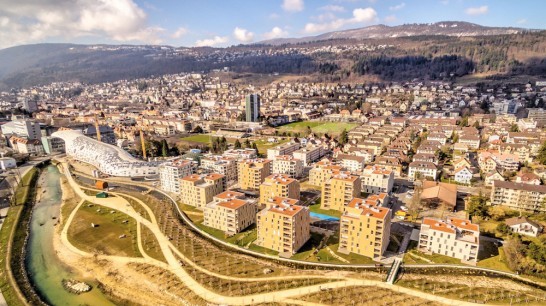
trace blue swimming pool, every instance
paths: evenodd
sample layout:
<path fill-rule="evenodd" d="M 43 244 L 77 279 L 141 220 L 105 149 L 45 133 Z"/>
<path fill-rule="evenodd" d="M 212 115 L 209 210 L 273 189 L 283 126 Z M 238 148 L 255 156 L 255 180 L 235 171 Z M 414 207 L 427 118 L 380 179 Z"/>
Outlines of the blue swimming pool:
<path fill-rule="evenodd" d="M 310 212 L 310 216 L 313 218 L 315 218 L 326 221 L 339 221 L 340 219 L 338 218 L 323 214 L 316 213 L 312 212 Z"/>

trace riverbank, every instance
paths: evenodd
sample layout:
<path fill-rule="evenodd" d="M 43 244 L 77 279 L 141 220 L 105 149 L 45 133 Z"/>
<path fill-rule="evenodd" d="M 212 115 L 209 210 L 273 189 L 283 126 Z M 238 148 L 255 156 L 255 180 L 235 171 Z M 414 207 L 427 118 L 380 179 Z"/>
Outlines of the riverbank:
<path fill-rule="evenodd" d="M 56 227 L 53 243 L 53 247 L 57 255 L 62 262 L 73 269 L 75 273 L 79 274 L 81 280 L 86 281 L 93 285 L 94 290 L 99 290 L 111 300 L 113 304 L 136 305 L 181 305 L 180 297 L 172 296 L 166 293 L 166 286 L 162 286 L 158 280 L 138 272 L 133 268 L 125 264 L 117 263 L 106 260 L 99 260 L 93 257 L 85 257 L 73 252 L 62 242 L 60 238 L 62 227 L 66 225 L 66 220 L 72 211 L 77 207 L 80 200 L 69 185 L 64 177 L 60 177 L 60 183 L 62 194 L 62 199 L 60 221 L 61 225 Z"/>

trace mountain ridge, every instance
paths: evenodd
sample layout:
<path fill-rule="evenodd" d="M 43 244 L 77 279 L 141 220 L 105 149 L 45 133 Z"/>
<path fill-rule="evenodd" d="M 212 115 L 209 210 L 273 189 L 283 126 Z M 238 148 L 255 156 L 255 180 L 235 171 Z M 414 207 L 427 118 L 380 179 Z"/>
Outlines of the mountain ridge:
<path fill-rule="evenodd" d="M 455 36 L 459 37 L 466 36 L 484 36 L 495 35 L 518 34 L 525 32 L 538 31 L 541 30 L 530 29 L 515 27 L 491 27 L 463 21 L 441 21 L 433 23 L 417 23 L 392 26 L 381 24 L 358 28 L 328 32 L 316 35 L 297 38 L 277 38 L 258 42 L 255 44 L 262 44 L 277 45 L 288 44 L 305 43 L 313 41 L 320 41 L 334 39 L 358 39 L 391 38 L 429 35 L 436 36 Z"/>

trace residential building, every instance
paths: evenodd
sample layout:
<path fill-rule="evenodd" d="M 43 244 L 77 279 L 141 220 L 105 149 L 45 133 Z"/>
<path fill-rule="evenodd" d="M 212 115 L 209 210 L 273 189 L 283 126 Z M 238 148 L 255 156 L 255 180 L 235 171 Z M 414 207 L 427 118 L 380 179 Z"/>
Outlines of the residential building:
<path fill-rule="evenodd" d="M 274 174 L 285 174 L 293 178 L 300 178 L 303 174 L 303 164 L 301 160 L 297 159 L 290 155 L 278 155 L 272 162 L 273 167 L 272 172 Z"/>
<path fill-rule="evenodd" d="M 256 94 L 250 94 L 246 96 L 246 104 L 245 113 L 246 121 L 249 122 L 258 122 L 258 119 L 260 115 L 260 95 Z"/>
<path fill-rule="evenodd" d="M 236 182 L 238 177 L 237 174 L 237 160 L 234 158 L 214 155 L 210 155 L 202 158 L 200 167 L 206 170 L 214 173 L 218 173 L 222 174 L 226 176 L 226 180 L 228 183 L 232 182 Z"/>
<path fill-rule="evenodd" d="M 304 166 L 307 167 L 307 166 L 323 157 L 327 152 L 328 151 L 321 146 L 315 146 L 309 145 L 305 147 L 293 152 L 294 159 L 295 158 L 301 160 Z"/>
<path fill-rule="evenodd" d="M 322 200 L 321 205 L 321 209 L 343 211 L 352 199 L 361 195 L 361 181 L 360 176 L 352 175 L 348 172 L 340 172 L 332 175 L 329 179 L 325 180 L 322 186 L 321 198 Z"/>
<path fill-rule="evenodd" d="M 391 193 L 394 183 L 394 172 L 389 169 L 380 166 L 372 165 L 368 165 L 362 172 L 360 176 L 362 184 L 362 192 L 370 194 L 385 193 Z"/>
<path fill-rule="evenodd" d="M 537 125 L 540 127 L 546 125 L 546 110 L 541 108 L 527 108 L 528 113 L 527 118 L 531 119 L 537 122 Z"/>
<path fill-rule="evenodd" d="M 473 174 L 468 167 L 463 166 L 455 170 L 454 173 L 455 173 L 454 178 L 455 182 L 462 184 L 470 184 L 473 177 Z"/>
<path fill-rule="evenodd" d="M 16 136 L 22 138 L 27 138 L 32 140 L 36 139 L 40 139 L 42 136 L 39 123 L 31 120 L 21 119 L 23 120 L 17 120 L 6 123 L 0 126 L 1 131 L 3 135 L 8 136 Z"/>
<path fill-rule="evenodd" d="M 224 175 L 212 173 L 207 175 L 201 175 L 193 174 L 181 179 L 180 190 L 180 198 L 182 203 L 199 208 L 203 208 L 204 206 L 212 201 L 214 197 L 225 190 L 225 177 Z"/>
<path fill-rule="evenodd" d="M 271 203 L 257 214 L 257 237 L 256 244 L 262 247 L 276 251 L 282 256 L 289 257 L 298 251 L 307 241 L 310 237 L 310 215 L 308 207 L 291 204 L 289 200 L 277 199 L 277 203 L 273 204 Z"/>
<path fill-rule="evenodd" d="M 337 158 L 341 163 L 341 165 L 349 171 L 354 172 L 358 172 L 362 171 L 365 165 L 365 161 L 364 157 L 352 155 L 342 154 L 338 154 Z"/>
<path fill-rule="evenodd" d="M 240 232 L 249 226 L 255 223 L 257 207 L 255 201 L 246 199 L 242 193 L 231 191 L 225 191 L 213 197 L 213 201 L 205 206 L 203 210 L 204 216 L 204 220 L 203 224 L 212 228 L 223 231 L 227 235 L 233 235 Z"/>
<path fill-rule="evenodd" d="M 225 151 L 222 155 L 224 157 L 229 158 L 233 158 L 237 160 L 242 160 L 253 159 L 257 158 L 257 153 L 255 149 L 245 148 L 247 149 L 230 149 Z"/>
<path fill-rule="evenodd" d="M 300 148 L 300 143 L 294 142 L 291 142 L 282 144 L 279 145 L 274 147 L 267 150 L 267 158 L 270 160 L 274 160 L 277 156 L 284 155 L 289 155 Z"/>
<path fill-rule="evenodd" d="M 281 174 L 274 174 L 267 177 L 264 181 L 260 186 L 260 204 L 265 205 L 266 201 L 271 198 L 276 197 L 292 198 L 293 199 L 299 200 L 300 196 L 300 185 L 298 180 L 294 179 L 287 175 Z"/>
<path fill-rule="evenodd" d="M 23 154 L 40 155 L 44 153 L 44 150 L 40 140 L 36 139 L 31 139 L 13 136 L 9 140 L 12 148 L 17 152 Z"/>
<path fill-rule="evenodd" d="M 541 225 L 525 217 L 514 217 L 505 220 L 506 225 L 507 225 L 511 228 L 512 232 L 527 236 L 536 237 L 542 232 L 543 228 Z"/>
<path fill-rule="evenodd" d="M 8 169 L 15 168 L 17 167 L 15 159 L 10 157 L 0 157 L 0 170 L 2 170 L 4 171 Z"/>
<path fill-rule="evenodd" d="M 309 184 L 316 186 L 322 186 L 324 182 L 328 179 L 334 174 L 339 172 L 345 169 L 339 165 L 334 164 L 334 163 L 327 159 L 317 162 L 309 172 Z"/>
<path fill-rule="evenodd" d="M 498 180 L 499 181 L 505 181 L 504 177 L 496 170 L 493 170 L 485 174 L 484 185 L 487 186 L 492 186 L 494 181 Z"/>
<path fill-rule="evenodd" d="M 162 190 L 179 194 L 181 190 L 180 187 L 181 184 L 180 179 L 190 176 L 193 172 L 193 167 L 192 162 L 188 160 L 179 159 L 160 165 L 159 170 L 160 186 Z"/>
<path fill-rule="evenodd" d="M 42 136 L 41 139 L 42 145 L 45 153 L 48 154 L 64 153 L 65 151 L 65 143 L 62 139 L 49 136 Z"/>
<path fill-rule="evenodd" d="M 518 156 L 514 154 L 507 153 L 503 154 L 496 152 L 487 151 L 483 151 L 478 153 L 478 162 L 481 172 L 489 172 L 493 170 L 504 171 L 517 171 L 519 168 L 519 163 L 520 161 Z"/>
<path fill-rule="evenodd" d="M 368 199 L 354 198 L 345 208 L 340 220 L 339 246 L 338 251 L 341 253 L 353 253 L 361 255 L 377 260 L 381 258 L 389 243 L 392 212 L 389 208 L 381 207 L 381 201 L 370 196 Z"/>
<path fill-rule="evenodd" d="M 475 135 L 469 134 L 464 134 L 459 137 L 458 143 L 467 145 L 469 149 L 473 149 L 475 150 L 479 149 L 480 145 L 480 138 L 479 134 Z"/>
<path fill-rule="evenodd" d="M 479 242 L 479 226 L 468 220 L 451 217 L 448 217 L 446 221 L 429 218 L 424 218 L 421 227 L 419 235 L 419 250 L 429 254 L 439 254 L 459 259 L 464 263 L 476 264 L 478 260 Z"/>
<path fill-rule="evenodd" d="M 538 212 L 546 212 L 546 205 L 544 204 L 546 196 L 546 185 L 536 185 L 504 181 L 494 181 L 491 193 L 491 205 L 500 205 L 519 210 Z"/>
<path fill-rule="evenodd" d="M 238 163 L 238 179 L 239 187 L 243 189 L 254 190 L 258 190 L 265 179 L 267 177 L 271 174 L 271 161 L 266 159 L 251 159 L 249 160 L 243 160 Z"/>
<path fill-rule="evenodd" d="M 427 162 L 415 161 L 409 164 L 409 166 L 408 181 L 414 181 L 416 180 L 418 175 L 420 175 L 422 179 L 423 178 L 429 178 L 435 180 L 436 180 L 438 172 L 437 168 L 435 164 L 431 162 Z"/>

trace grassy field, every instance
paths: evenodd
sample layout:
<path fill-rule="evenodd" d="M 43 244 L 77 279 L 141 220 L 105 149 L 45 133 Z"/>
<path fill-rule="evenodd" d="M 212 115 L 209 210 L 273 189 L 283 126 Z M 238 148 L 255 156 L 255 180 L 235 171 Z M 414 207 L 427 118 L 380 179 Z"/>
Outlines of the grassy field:
<path fill-rule="evenodd" d="M 37 169 L 35 168 L 31 168 L 22 178 L 22 179 L 17 188 L 15 195 L 15 201 L 16 201 L 15 205 L 21 205 L 25 203 L 28 199 L 29 194 L 30 184 L 32 180 L 37 174 Z"/>
<path fill-rule="evenodd" d="M 266 154 L 268 149 L 287 142 L 290 141 L 290 138 L 285 138 L 283 139 L 279 139 L 278 142 L 274 143 L 269 142 L 265 139 L 261 139 L 254 142 L 256 143 L 258 149 L 258 153 L 261 154 Z M 243 141 L 240 143 L 244 143 Z"/>
<path fill-rule="evenodd" d="M 151 257 L 158 260 L 166 263 L 167 262 L 164 256 L 158 241 L 150 229 L 145 226 L 141 224 L 141 230 L 142 244 L 144 252 Z"/>
<path fill-rule="evenodd" d="M 5 299 L 8 305 L 25 305 L 20 300 L 14 287 L 12 286 L 16 286 L 14 280 L 10 280 L 7 270 L 7 266 L 10 262 L 7 262 L 8 254 L 8 242 L 11 238 L 13 228 L 19 216 L 23 206 L 17 206 L 15 207 L 11 207 L 8 214 L 3 221 L 2 227 L 0 231 L 0 288 Z"/>
<path fill-rule="evenodd" d="M 197 134 L 191 136 L 185 137 L 180 140 L 185 141 L 194 142 L 207 143 L 205 144 L 211 143 L 211 139 L 215 138 L 205 134 Z"/>
<path fill-rule="evenodd" d="M 209 227 L 201 223 L 196 224 L 200 229 L 217 238 L 227 242 L 233 244 L 240 246 L 245 246 L 257 239 L 257 233 L 255 225 L 251 226 L 242 232 L 231 236 L 227 237 L 223 231 Z"/>
<path fill-rule="evenodd" d="M 477 266 L 480 267 L 492 269 L 509 272 L 514 272 L 509 269 L 509 268 L 506 263 L 505 255 L 502 247 L 498 248 L 498 255 L 478 261 Z"/>
<path fill-rule="evenodd" d="M 134 257 L 141 257 L 137 244 L 136 221 L 122 212 L 85 202 L 76 213 L 75 217 L 68 230 L 68 238 L 70 242 L 80 249 L 87 252 L 111 255 Z M 124 238 L 119 238 L 123 235 L 127 236 Z M 91 226 L 92 222 L 96 227 Z"/>
<path fill-rule="evenodd" d="M 319 134 L 323 134 L 327 133 L 330 135 L 338 135 L 345 129 L 348 131 L 357 127 L 360 124 L 354 123 L 330 122 L 308 121 L 302 121 L 300 122 L 296 122 L 285 125 L 278 128 L 279 132 L 285 132 L 300 133 L 301 135 L 305 135 L 307 131 L 307 127 L 309 126 L 313 132 Z"/>
<path fill-rule="evenodd" d="M 357 286 L 359 287 L 350 287 L 324 290 L 320 292 L 310 294 L 299 297 L 299 299 L 307 302 L 331 305 L 415 305 L 430 305 L 429 301 L 423 299 L 387 289 L 373 286 L 363 287 Z"/>

